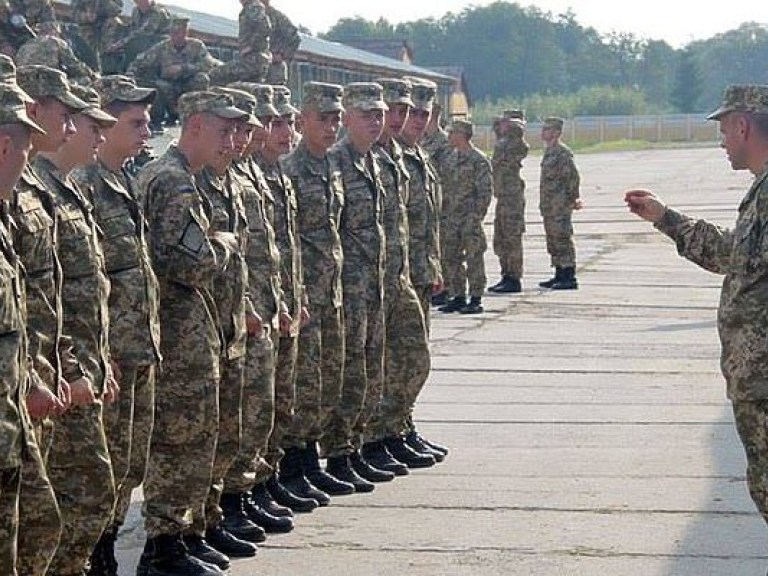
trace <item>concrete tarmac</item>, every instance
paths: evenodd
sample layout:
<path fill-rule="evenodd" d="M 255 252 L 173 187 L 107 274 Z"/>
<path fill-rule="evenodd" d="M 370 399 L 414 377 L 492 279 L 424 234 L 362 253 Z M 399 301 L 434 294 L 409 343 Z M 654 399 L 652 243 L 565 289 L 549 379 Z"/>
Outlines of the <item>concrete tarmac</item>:
<path fill-rule="evenodd" d="M 485 297 L 486 312 L 479 316 L 433 313 L 433 372 L 417 406 L 418 426 L 424 435 L 451 447 L 446 462 L 378 486 L 373 494 L 336 497 L 330 506 L 298 517 L 292 534 L 270 536 L 255 559 L 233 561 L 231 576 L 519 576 L 763 576 L 768 566 L 765 525 L 749 498 L 744 479 L 745 461 L 719 371 L 719 344 L 714 323 L 721 279 L 678 257 L 671 242 L 625 209 L 622 192 L 629 187 L 649 188 L 686 213 L 730 226 L 752 176 L 732 171 L 722 150 L 711 148 L 577 155 L 585 207 L 575 218 L 579 291 L 555 292 L 537 289 L 537 282 L 551 275 L 538 208 L 538 156 L 526 160 L 523 173 L 527 183 L 526 271 L 523 294 Z M 143 539 L 139 513 L 141 494 L 137 491 L 129 522 L 118 541 L 122 575 L 133 575 Z M 498 263 L 490 247 L 486 257 L 489 285 L 498 280 Z M 485 220 L 491 247 L 493 213 Z"/>

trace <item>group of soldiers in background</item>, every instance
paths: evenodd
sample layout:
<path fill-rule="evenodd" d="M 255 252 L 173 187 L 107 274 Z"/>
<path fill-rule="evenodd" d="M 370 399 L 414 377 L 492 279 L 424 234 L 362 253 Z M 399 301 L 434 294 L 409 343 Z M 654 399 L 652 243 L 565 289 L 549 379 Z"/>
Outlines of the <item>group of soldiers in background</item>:
<path fill-rule="evenodd" d="M 153 106 L 152 133 L 162 133 L 164 123 L 172 125 L 179 121 L 175 103 L 185 92 L 208 89 L 212 85 L 224 85 L 236 81 L 247 81 L 274 85 L 287 83 L 288 66 L 300 44 L 299 31 L 286 15 L 271 5 L 270 0 L 243 0 L 239 20 L 239 48 L 236 60 L 225 63 L 213 56 L 201 40 L 189 37 L 189 18 L 169 13 L 166 8 L 152 0 L 135 0 L 130 19 L 123 16 L 123 0 L 72 0 L 70 23 L 63 29 L 50 0 L 4 1 L 0 2 L 0 51 L 13 57 L 18 65 L 43 64 L 63 70 L 71 82 L 88 84 L 100 75 L 126 74 L 135 78 L 139 84 L 157 89 L 158 99 Z"/>

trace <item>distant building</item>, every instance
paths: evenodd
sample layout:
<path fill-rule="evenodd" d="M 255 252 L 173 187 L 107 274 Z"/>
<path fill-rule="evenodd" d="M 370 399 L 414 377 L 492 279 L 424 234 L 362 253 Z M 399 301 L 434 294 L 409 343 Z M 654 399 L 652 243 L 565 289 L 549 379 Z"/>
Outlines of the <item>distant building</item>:
<path fill-rule="evenodd" d="M 337 42 L 362 50 L 380 55 L 395 60 L 408 64 L 414 64 L 414 54 L 412 46 L 406 40 L 365 38 L 355 37 L 345 37 L 336 39 Z"/>

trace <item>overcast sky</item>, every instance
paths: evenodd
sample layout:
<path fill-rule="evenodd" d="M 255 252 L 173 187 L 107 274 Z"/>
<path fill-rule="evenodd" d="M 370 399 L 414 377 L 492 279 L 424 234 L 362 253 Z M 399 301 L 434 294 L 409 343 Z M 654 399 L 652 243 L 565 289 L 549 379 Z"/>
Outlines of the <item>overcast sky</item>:
<path fill-rule="evenodd" d="M 768 12 L 759 9 L 760 3 L 750 0 L 730 0 L 724 5 L 708 5 L 702 1 L 680 0 L 655 0 L 633 1 L 609 0 L 524 0 L 518 3 L 525 6 L 533 5 L 545 12 L 560 14 L 571 8 L 582 26 L 594 28 L 601 32 L 630 32 L 644 38 L 663 39 L 677 48 L 693 40 L 704 39 L 737 27 L 745 21 L 768 22 Z M 382 17 L 393 23 L 429 17 L 439 18 L 448 12 L 459 12 L 467 7 L 491 4 L 494 0 L 317 0 L 272 0 L 275 6 L 285 12 L 293 21 L 306 27 L 316 34 L 324 32 L 341 18 L 359 16 L 372 21 Z M 240 6 L 240 0 L 165 0 L 163 3 L 216 14 L 236 19 Z"/>

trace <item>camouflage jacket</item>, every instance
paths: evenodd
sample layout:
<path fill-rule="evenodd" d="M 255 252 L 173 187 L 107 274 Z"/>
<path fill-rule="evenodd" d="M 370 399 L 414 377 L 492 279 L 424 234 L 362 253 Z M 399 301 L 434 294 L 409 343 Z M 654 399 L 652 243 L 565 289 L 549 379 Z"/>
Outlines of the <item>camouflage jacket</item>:
<path fill-rule="evenodd" d="M 72 19 L 81 27 L 93 27 L 97 26 L 104 21 L 122 14 L 123 4 L 123 0 L 73 0 L 71 4 L 72 8 Z"/>
<path fill-rule="evenodd" d="M 300 44 L 300 36 L 297 28 L 287 16 L 270 4 L 266 7 L 267 15 L 271 24 L 270 45 L 270 49 L 273 54 L 279 54 L 285 62 L 292 60 Z"/>
<path fill-rule="evenodd" d="M 756 179 L 740 204 L 735 226 L 730 230 L 702 220 L 696 220 L 668 208 L 656 227 L 675 241 L 679 254 L 711 272 L 724 275 L 718 312 L 718 327 L 721 344 L 721 368 L 726 380 L 728 396 L 732 401 L 760 401 L 768 398 L 768 165 Z"/>
<path fill-rule="evenodd" d="M 421 146 L 428 155 L 436 171 L 439 178 L 441 178 L 443 173 L 446 169 L 453 150 L 449 142 L 447 133 L 442 128 L 424 136 L 421 141 Z"/>
<path fill-rule="evenodd" d="M 87 167 L 76 170 L 72 175 L 74 181 L 93 206 L 95 218 L 102 233 L 101 240 L 106 270 L 110 281 L 109 308 L 110 330 L 110 351 L 112 358 L 124 366 L 144 366 L 158 363 L 160 359 L 158 302 L 159 298 L 157 280 L 151 266 L 146 237 L 146 221 L 137 199 L 134 180 L 123 170 L 114 173 L 100 161 Z"/>
<path fill-rule="evenodd" d="M 16 55 L 17 66 L 30 65 L 44 65 L 62 70 L 70 80 L 84 82 L 95 79 L 97 75 L 89 66 L 77 58 L 66 41 L 54 36 L 38 36 L 21 46 Z"/>
<path fill-rule="evenodd" d="M 305 143 L 301 142 L 283 161 L 285 173 L 291 180 L 296 193 L 298 208 L 298 226 L 301 242 L 304 279 L 310 304 L 316 302 L 337 307 L 342 305 L 343 292 L 341 282 L 343 259 L 339 227 L 344 198 L 341 173 L 338 167 L 332 164 L 328 156 L 317 158 L 311 155 Z"/>
<path fill-rule="evenodd" d="M 239 15 L 239 51 L 241 59 L 248 59 L 256 61 L 262 64 L 268 64 L 272 62 L 271 45 L 272 25 L 266 8 L 260 0 L 247 0 L 243 5 Z"/>
<path fill-rule="evenodd" d="M 37 25 L 43 22 L 51 22 L 57 20 L 55 10 L 51 0 L 10 0 L 9 4 L 13 13 L 23 15 L 26 19 L 28 25 L 34 28 Z"/>
<path fill-rule="evenodd" d="M 274 198 L 261 169 L 251 158 L 233 163 L 232 171 L 233 177 L 239 181 L 248 229 L 246 248 L 244 252 L 248 271 L 248 304 L 262 319 L 264 323 L 271 326 L 274 330 L 278 330 L 278 312 L 283 298 L 280 277 L 280 252 L 276 241 L 274 229 Z"/>
<path fill-rule="evenodd" d="M 455 224 L 460 226 L 465 224 L 480 225 L 486 214 L 493 196 L 493 181 L 491 164 L 486 155 L 472 144 L 467 150 L 455 150 L 453 158 L 454 163 L 451 169 L 448 187 L 451 206 L 449 216 Z"/>
<path fill-rule="evenodd" d="M 441 192 L 436 173 L 425 150 L 420 146 L 403 146 L 403 160 L 410 177 L 407 207 L 409 234 L 409 257 L 411 278 L 414 286 L 421 288 L 432 285 L 442 277 L 440 258 L 440 230 Z"/>
<path fill-rule="evenodd" d="M 237 249 L 231 252 L 229 266 L 213 279 L 213 296 L 216 303 L 223 337 L 224 350 L 227 358 L 233 360 L 244 356 L 247 334 L 245 322 L 246 316 L 246 299 L 248 283 L 248 271 L 245 256 L 248 230 L 240 185 L 232 178 L 231 171 L 223 176 L 217 175 L 212 169 L 206 168 L 196 176 L 196 181 L 207 203 L 207 211 L 212 231 L 233 233 L 237 241 Z"/>
<path fill-rule="evenodd" d="M 580 176 L 573 159 L 573 153 L 566 145 L 560 143 L 546 149 L 541 161 L 540 190 L 540 201 L 539 205 L 542 215 L 556 217 L 561 214 L 570 214 L 573 202 L 579 197 Z"/>
<path fill-rule="evenodd" d="M 291 182 L 284 173 L 279 162 L 275 164 L 268 164 L 263 158 L 259 156 L 257 160 L 274 199 L 274 216 L 273 225 L 280 254 L 280 272 L 283 300 L 287 305 L 294 322 L 292 333 L 296 333 L 299 327 L 301 307 L 306 304 L 304 293 L 303 276 L 300 240 L 298 232 L 297 215 L 297 203 L 295 191 Z"/>
<path fill-rule="evenodd" d="M 492 160 L 494 183 L 494 192 L 497 197 L 519 194 L 524 190 L 524 183 L 520 175 L 523 159 L 527 157 L 529 150 L 529 146 L 524 138 L 508 136 L 498 140 L 494 148 Z"/>
<path fill-rule="evenodd" d="M 384 193 L 380 175 L 380 168 L 372 151 L 362 154 L 354 149 L 347 136 L 334 145 L 329 152 L 334 162 L 338 163 L 342 172 L 344 195 L 344 205 L 341 218 L 340 234 L 344 256 L 342 279 L 345 298 L 381 299 L 383 295 L 383 284 L 385 249 L 385 241 L 382 220 L 382 205 Z"/>
<path fill-rule="evenodd" d="M 164 369 L 171 373 L 190 373 L 195 377 L 216 379 L 220 377 L 219 360 L 222 350 L 217 309 L 211 293 L 212 281 L 227 268 L 231 251 L 225 238 L 212 234 L 204 198 L 198 188 L 189 163 L 177 145 L 171 144 L 164 154 L 141 169 L 138 178 L 138 186 L 148 222 L 148 239 L 153 265 L 160 287 L 160 319 Z"/>
<path fill-rule="evenodd" d="M 152 36 L 163 35 L 169 34 L 171 18 L 169 11 L 165 7 L 153 2 L 147 11 L 143 12 L 134 6 L 131 16 L 131 30 L 127 39 L 140 35 Z"/>
<path fill-rule="evenodd" d="M 62 272 L 57 252 L 58 222 L 53 216 L 55 211 L 53 198 L 31 167 L 27 164 L 14 191 L 9 208 L 14 225 L 12 231 L 14 247 L 26 271 L 24 278 L 27 303 L 27 331 L 30 343 L 29 348 L 34 370 L 51 390 L 57 391 L 59 376 L 68 380 L 76 380 L 84 374 L 72 349 L 71 338 L 62 336 Z"/>
<path fill-rule="evenodd" d="M 28 379 L 28 357 L 23 279 L 23 268 L 13 248 L 10 234 L 6 225 L 9 221 L 4 217 L 0 222 L 0 432 L 0 470 L 7 470 L 21 467 L 24 455 L 26 440 L 32 438 L 31 426 L 26 409 L 25 398 Z"/>
<path fill-rule="evenodd" d="M 385 244 L 384 291 L 386 296 L 410 285 L 410 275 L 408 245 L 409 241 L 409 225 L 406 209 L 406 203 L 409 197 L 409 174 L 404 164 L 402 148 L 398 142 L 391 140 L 384 145 L 380 143 L 375 144 L 373 149 L 380 167 L 380 175 L 384 193 L 382 200 L 382 224 L 384 232 Z"/>
<path fill-rule="evenodd" d="M 188 38 L 182 48 L 176 47 L 170 39 L 165 40 L 150 49 L 153 53 L 153 57 L 157 59 L 157 63 L 159 67 L 159 78 L 170 81 L 177 81 L 189 79 L 200 73 L 206 73 L 222 63 L 211 55 L 206 46 L 200 39 Z M 175 74 L 171 72 L 170 67 L 181 66 L 181 72 Z"/>
<path fill-rule="evenodd" d="M 109 314 L 108 310 L 109 282 L 106 274 L 99 236 L 99 230 L 93 214 L 93 207 L 76 187 L 70 178 L 63 174 L 46 158 L 39 156 L 34 159 L 35 170 L 54 198 L 58 229 L 58 253 L 62 270 L 62 290 L 63 332 L 72 338 L 75 353 L 85 374 L 89 377 L 97 394 L 104 392 L 109 363 Z"/>

